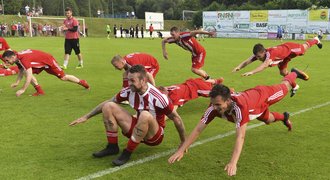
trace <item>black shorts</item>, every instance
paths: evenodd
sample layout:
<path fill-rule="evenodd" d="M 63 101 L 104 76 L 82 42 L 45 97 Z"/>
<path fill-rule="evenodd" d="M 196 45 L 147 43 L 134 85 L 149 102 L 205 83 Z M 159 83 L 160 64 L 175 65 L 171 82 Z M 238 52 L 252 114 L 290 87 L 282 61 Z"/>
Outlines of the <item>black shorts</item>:
<path fill-rule="evenodd" d="M 72 49 L 74 49 L 76 55 L 80 54 L 80 48 L 79 39 L 65 39 L 65 54 L 67 54 L 71 55 Z"/>

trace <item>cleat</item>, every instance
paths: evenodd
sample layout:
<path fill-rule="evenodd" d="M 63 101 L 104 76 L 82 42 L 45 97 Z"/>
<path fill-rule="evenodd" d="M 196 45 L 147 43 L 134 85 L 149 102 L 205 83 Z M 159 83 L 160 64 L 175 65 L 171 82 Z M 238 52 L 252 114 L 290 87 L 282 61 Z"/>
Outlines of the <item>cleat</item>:
<path fill-rule="evenodd" d="M 90 89 L 90 86 L 88 84 L 86 80 L 81 80 L 78 84 L 82 86 L 86 89 Z"/>
<path fill-rule="evenodd" d="M 119 149 L 118 144 L 108 144 L 105 149 L 102 150 L 98 152 L 93 153 L 92 155 L 97 158 L 100 158 L 111 155 L 115 155 L 119 153 Z"/>
<path fill-rule="evenodd" d="M 304 72 L 300 70 L 296 69 L 298 68 L 293 68 L 292 67 L 291 72 L 295 72 L 297 74 L 297 78 L 301 79 L 306 81 L 309 80 L 309 76 Z"/>
<path fill-rule="evenodd" d="M 215 84 L 222 84 L 224 80 L 224 78 L 222 76 L 221 78 L 215 79 Z"/>
<path fill-rule="evenodd" d="M 43 92 L 36 92 L 30 96 L 41 96 L 46 94 Z"/>
<path fill-rule="evenodd" d="M 323 46 L 319 38 L 317 36 L 313 38 L 319 42 L 316 44 L 320 50 L 321 49 L 322 49 Z"/>
<path fill-rule="evenodd" d="M 80 64 L 75 68 L 78 69 L 82 69 L 84 67 L 82 66 L 84 65 Z"/>
<path fill-rule="evenodd" d="M 118 166 L 120 166 L 128 162 L 132 153 L 128 151 L 125 149 L 124 149 L 121 155 L 116 159 L 112 161 L 113 165 Z"/>
<path fill-rule="evenodd" d="M 284 119 L 283 123 L 288 129 L 288 131 L 291 131 L 292 129 L 292 124 L 290 120 L 289 119 L 290 114 L 288 112 L 284 112 L 283 115 L 284 115 Z"/>
<path fill-rule="evenodd" d="M 291 92 L 290 97 L 293 97 L 296 93 L 299 88 L 299 86 L 297 83 L 295 87 L 291 89 Z"/>
<path fill-rule="evenodd" d="M 59 67 L 62 69 L 65 70 L 67 69 L 67 66 L 63 66 L 65 65 Z"/>

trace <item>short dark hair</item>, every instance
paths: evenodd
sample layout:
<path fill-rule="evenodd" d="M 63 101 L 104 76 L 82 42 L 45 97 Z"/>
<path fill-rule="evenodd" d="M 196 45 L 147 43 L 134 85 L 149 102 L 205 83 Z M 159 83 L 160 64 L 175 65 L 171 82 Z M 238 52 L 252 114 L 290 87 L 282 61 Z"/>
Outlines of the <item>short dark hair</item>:
<path fill-rule="evenodd" d="M 67 8 L 66 6 L 65 11 L 71 11 L 72 13 L 72 8 L 68 7 Z"/>
<path fill-rule="evenodd" d="M 146 71 L 144 66 L 137 64 L 139 65 L 135 65 L 133 66 L 129 69 L 129 73 L 140 73 L 139 79 L 142 80 L 140 79 L 146 78 Z"/>
<path fill-rule="evenodd" d="M 226 86 L 222 84 L 216 84 L 211 90 L 209 94 L 211 98 L 216 98 L 217 96 L 221 96 L 224 101 L 228 100 L 231 96 L 231 94 L 230 89 Z"/>
<path fill-rule="evenodd" d="M 3 53 L 2 58 L 8 57 L 11 57 L 15 55 L 15 52 L 10 50 L 7 50 Z"/>
<path fill-rule="evenodd" d="M 179 31 L 178 27 L 175 26 L 171 28 L 170 31 L 171 32 L 175 31 L 173 32 L 179 32 Z"/>
<path fill-rule="evenodd" d="M 259 43 L 257 45 L 256 43 L 253 49 L 253 54 L 256 55 L 257 53 L 265 51 L 265 49 L 263 45 Z"/>

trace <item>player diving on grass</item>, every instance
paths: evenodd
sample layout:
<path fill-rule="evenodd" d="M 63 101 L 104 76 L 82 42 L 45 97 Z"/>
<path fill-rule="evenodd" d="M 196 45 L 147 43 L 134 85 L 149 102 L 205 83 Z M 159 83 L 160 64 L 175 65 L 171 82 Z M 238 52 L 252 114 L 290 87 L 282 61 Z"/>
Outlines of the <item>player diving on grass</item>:
<path fill-rule="evenodd" d="M 5 51 L 2 56 L 3 60 L 7 63 L 12 64 L 10 65 L 16 64 L 19 69 L 18 76 L 15 83 L 10 86 L 13 88 L 17 87 L 24 75 L 26 78 L 25 82 L 21 89 L 16 92 L 16 96 L 22 95 L 26 90 L 31 83 L 33 85 L 37 92 L 32 95 L 37 96 L 45 94 L 41 87 L 37 81 L 33 74 L 39 74 L 44 70 L 48 73 L 53 75 L 64 81 L 67 81 L 79 84 L 80 85 L 89 90 L 89 86 L 85 80 L 81 80 L 74 76 L 65 74 L 63 70 L 59 66 L 55 59 L 52 55 L 38 50 L 33 50 L 29 49 L 17 53 L 13 51 L 9 50 Z"/>
<path fill-rule="evenodd" d="M 210 105 L 205 112 L 200 121 L 183 144 L 168 160 L 169 163 L 173 163 L 181 160 L 186 150 L 197 138 L 212 120 L 216 117 L 227 119 L 227 120 L 236 124 L 236 141 L 231 159 L 224 169 L 230 177 L 231 176 L 235 175 L 237 170 L 237 164 L 243 147 L 247 123 L 253 119 L 257 119 L 267 124 L 268 124 L 280 121 L 291 131 L 292 125 L 289 119 L 289 113 L 287 112 L 281 113 L 269 111 L 269 107 L 283 99 L 287 94 L 289 89 L 295 86 L 295 82 L 296 78 L 305 79 L 306 77 L 304 73 L 295 70 L 284 77 L 281 84 L 270 86 L 257 86 L 239 93 L 231 93 L 229 88 L 221 84 L 213 87 L 210 93 Z"/>
<path fill-rule="evenodd" d="M 145 68 L 141 65 L 135 65 L 130 68 L 128 74 L 128 81 L 129 87 L 124 88 L 114 97 L 100 104 L 87 114 L 70 123 L 71 126 L 84 122 L 96 115 L 102 113 L 108 142 L 106 148 L 93 154 L 93 156 L 99 158 L 111 155 L 115 155 L 119 153 L 118 138 L 119 127 L 124 136 L 129 139 L 126 147 L 118 158 L 112 161 L 113 165 L 118 166 L 122 165 L 128 162 L 132 154 L 139 144 L 143 143 L 150 146 L 155 146 L 161 144 L 164 136 L 165 120 L 165 116 L 166 116 L 173 121 L 177 130 L 181 142 L 180 145 L 185 141 L 185 129 L 181 118 L 174 108 L 170 100 L 156 88 L 148 82 Z M 136 111 L 136 115 L 132 115 L 117 103 L 128 100 L 131 107 Z"/>
<path fill-rule="evenodd" d="M 167 87 L 160 86 L 159 89 L 162 93 L 166 94 L 173 104 L 175 109 L 182 106 L 189 101 L 195 99 L 199 97 L 209 97 L 209 94 L 213 86 L 217 84 L 221 84 L 224 80 L 223 78 L 219 78 L 214 80 L 214 82 L 207 82 L 201 78 L 196 78 L 194 79 L 189 79 L 187 80 L 183 83 L 170 86 L 165 86 Z"/>
<path fill-rule="evenodd" d="M 289 72 L 287 69 L 288 64 L 291 60 L 293 58 L 304 55 L 307 50 L 314 45 L 317 45 L 320 50 L 322 48 L 322 44 L 318 37 L 313 38 L 315 39 L 308 40 L 303 44 L 294 43 L 290 42 L 279 45 L 274 47 L 266 48 L 261 44 L 256 44 L 253 49 L 253 55 L 233 69 L 233 73 L 239 71 L 248 65 L 258 60 L 262 61 L 262 64 L 253 70 L 249 72 L 243 73 L 242 76 L 250 76 L 254 74 L 262 71 L 269 67 L 278 66 L 281 75 L 286 76 Z M 298 85 L 292 89 L 291 94 L 291 98 L 295 94 L 299 87 Z M 301 72 L 305 74 L 305 80 L 309 80 L 309 76 L 304 72 Z"/>
<path fill-rule="evenodd" d="M 216 32 L 208 32 L 199 30 L 188 32 L 180 32 L 180 30 L 176 27 L 172 27 L 170 30 L 171 37 L 168 37 L 163 40 L 162 41 L 162 47 L 163 55 L 165 59 L 168 59 L 168 54 L 166 50 L 166 43 L 175 43 L 179 46 L 186 50 L 191 52 L 192 54 L 192 66 L 191 71 L 197 75 L 201 77 L 207 81 L 211 79 L 209 75 L 203 70 L 201 69 L 204 65 L 205 58 L 206 54 L 206 52 L 204 48 L 194 37 L 198 34 L 205 34 L 210 36 L 214 36 Z"/>

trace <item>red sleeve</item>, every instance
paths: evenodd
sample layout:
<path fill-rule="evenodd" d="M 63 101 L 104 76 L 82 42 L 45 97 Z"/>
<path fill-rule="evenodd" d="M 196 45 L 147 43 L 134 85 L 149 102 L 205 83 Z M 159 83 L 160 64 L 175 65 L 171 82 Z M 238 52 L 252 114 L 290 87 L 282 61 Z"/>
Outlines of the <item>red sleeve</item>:
<path fill-rule="evenodd" d="M 202 116 L 200 121 L 205 124 L 209 124 L 215 117 L 221 117 L 217 111 L 215 110 L 214 109 L 211 105 L 211 103 L 205 112 L 203 116 Z"/>
<path fill-rule="evenodd" d="M 190 32 L 184 32 L 180 34 L 180 38 L 183 39 L 187 40 L 191 38 L 192 37 Z"/>
<path fill-rule="evenodd" d="M 78 20 L 74 18 L 73 21 L 72 26 L 78 26 L 79 24 Z"/>
<path fill-rule="evenodd" d="M 249 113 L 248 108 L 241 106 L 239 106 L 235 105 L 234 107 L 235 111 L 236 121 L 236 128 L 238 128 L 245 124 L 249 122 Z"/>
<path fill-rule="evenodd" d="M 0 42 L 1 46 L 0 50 L 5 50 L 10 49 L 10 47 L 6 41 L 6 40 L 2 38 Z"/>
<path fill-rule="evenodd" d="M 23 58 L 21 58 L 21 60 L 20 58 L 18 62 L 24 69 L 25 70 L 26 70 L 30 68 L 32 68 L 31 62 Z"/>
<path fill-rule="evenodd" d="M 129 87 L 125 87 L 127 88 L 123 88 L 115 97 L 115 101 L 118 103 L 125 101 L 127 101 L 129 96 L 130 90 L 129 92 Z"/>

